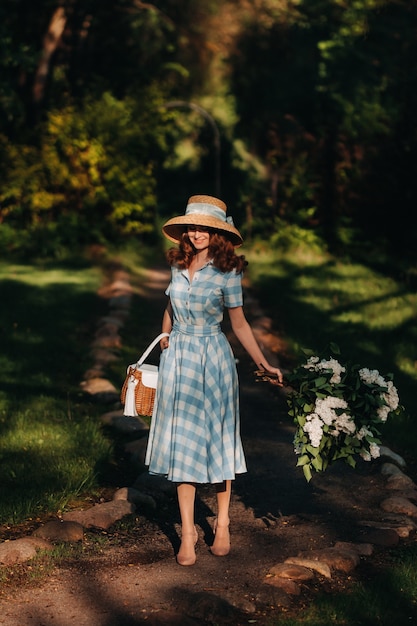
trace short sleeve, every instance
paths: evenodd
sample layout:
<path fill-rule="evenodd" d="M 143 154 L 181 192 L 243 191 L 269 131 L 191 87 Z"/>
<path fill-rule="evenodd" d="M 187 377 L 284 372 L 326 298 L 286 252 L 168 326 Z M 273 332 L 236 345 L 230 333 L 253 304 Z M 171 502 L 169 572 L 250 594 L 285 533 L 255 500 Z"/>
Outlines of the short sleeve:
<path fill-rule="evenodd" d="M 244 305 L 243 304 L 242 283 L 242 275 L 234 270 L 227 273 L 226 278 L 224 289 L 224 304 L 226 308 L 232 308 Z"/>

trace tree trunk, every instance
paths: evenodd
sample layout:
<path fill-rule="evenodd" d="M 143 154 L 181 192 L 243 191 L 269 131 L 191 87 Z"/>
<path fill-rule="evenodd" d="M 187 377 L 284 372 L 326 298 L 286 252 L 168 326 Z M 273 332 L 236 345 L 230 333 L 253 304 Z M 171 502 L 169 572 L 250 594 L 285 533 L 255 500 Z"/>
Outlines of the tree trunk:
<path fill-rule="evenodd" d="M 51 60 L 61 40 L 67 19 L 63 7 L 58 7 L 54 12 L 50 21 L 48 29 L 43 40 L 43 49 L 39 64 L 34 77 L 33 90 L 32 94 L 35 107 L 39 107 L 45 96 L 45 89 L 50 71 Z"/>

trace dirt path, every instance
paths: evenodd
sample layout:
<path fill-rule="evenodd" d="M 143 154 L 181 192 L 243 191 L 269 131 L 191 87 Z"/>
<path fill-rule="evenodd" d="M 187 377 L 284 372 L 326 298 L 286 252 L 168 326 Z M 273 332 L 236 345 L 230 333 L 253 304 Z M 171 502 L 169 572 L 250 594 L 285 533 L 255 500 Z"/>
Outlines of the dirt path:
<path fill-rule="evenodd" d="M 196 565 L 190 568 L 177 566 L 174 555 L 178 545 L 178 516 L 175 497 L 171 494 L 156 495 L 156 511 L 138 511 L 135 525 L 115 532 L 101 533 L 102 551 L 71 558 L 35 584 L 8 591 L 0 600 L 0 624 L 8 626 L 111 626 L 225 624 L 267 624 L 286 613 L 300 610 L 317 589 L 338 590 L 346 584 L 347 576 L 334 576 L 330 581 L 318 576 L 303 586 L 300 596 L 291 596 L 269 584 L 267 576 L 271 567 L 304 550 L 329 547 L 337 541 L 360 541 L 362 529 L 358 522 L 375 518 L 379 503 L 385 495 L 384 485 L 377 467 L 364 463 L 355 471 L 343 466 L 337 466 L 307 484 L 300 470 L 296 469 L 292 443 L 293 427 L 286 413 L 285 399 L 274 386 L 255 381 L 253 365 L 239 347 L 233 344 L 239 363 L 241 387 L 242 434 L 249 472 L 235 481 L 231 509 L 232 553 L 226 558 L 214 558 L 207 549 L 212 539 L 211 525 L 214 515 L 214 495 L 209 487 L 200 488 L 197 506 L 198 545 Z M 161 287 L 167 276 L 155 272 L 144 295 L 158 308 L 161 303 Z M 370 565 L 366 558 L 351 577 L 367 575 Z M 155 319 L 156 331 L 159 326 L 159 317 Z"/>

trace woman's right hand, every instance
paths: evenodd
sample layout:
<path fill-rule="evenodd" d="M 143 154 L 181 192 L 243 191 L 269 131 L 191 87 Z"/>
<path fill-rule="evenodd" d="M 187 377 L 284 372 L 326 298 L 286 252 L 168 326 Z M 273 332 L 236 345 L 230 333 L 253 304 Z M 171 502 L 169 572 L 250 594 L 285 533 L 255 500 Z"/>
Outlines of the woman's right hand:
<path fill-rule="evenodd" d="M 163 337 L 160 342 L 160 346 L 161 350 L 162 351 L 168 348 L 169 344 L 169 337 Z"/>

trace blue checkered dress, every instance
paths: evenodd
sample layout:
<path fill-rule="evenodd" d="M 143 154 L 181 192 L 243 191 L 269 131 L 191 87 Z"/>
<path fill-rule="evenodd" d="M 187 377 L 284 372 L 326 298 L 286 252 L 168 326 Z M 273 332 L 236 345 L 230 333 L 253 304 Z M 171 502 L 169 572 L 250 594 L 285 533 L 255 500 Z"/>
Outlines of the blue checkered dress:
<path fill-rule="evenodd" d="M 163 475 L 173 482 L 219 483 L 247 470 L 240 435 L 239 401 L 238 380 L 234 357 L 229 343 L 220 328 L 224 307 L 230 308 L 242 305 L 241 276 L 234 271 L 224 273 L 209 263 L 196 272 L 190 284 L 188 270 L 172 269 L 171 282 L 166 292 L 170 297 L 173 309 L 173 325 L 168 348 L 161 353 L 158 383 L 154 413 L 152 419 L 145 462 L 151 474 Z"/>

